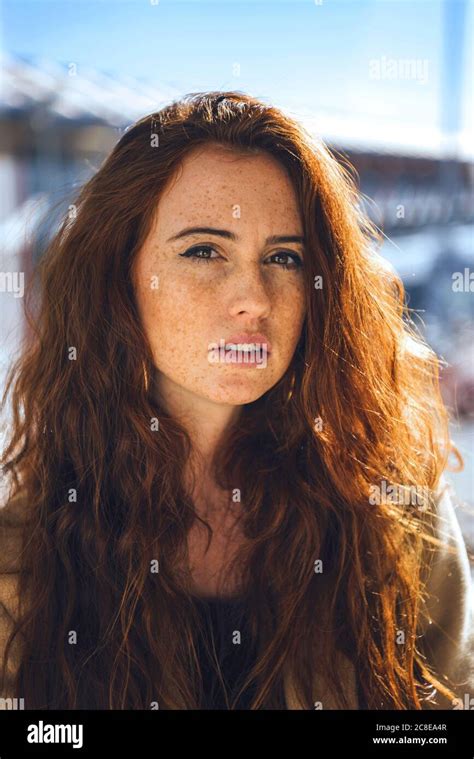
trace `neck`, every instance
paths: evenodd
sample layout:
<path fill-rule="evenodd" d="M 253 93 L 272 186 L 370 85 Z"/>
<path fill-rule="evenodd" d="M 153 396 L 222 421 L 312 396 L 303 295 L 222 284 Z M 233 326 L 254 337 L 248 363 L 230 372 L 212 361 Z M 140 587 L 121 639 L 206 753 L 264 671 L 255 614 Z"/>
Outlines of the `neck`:
<path fill-rule="evenodd" d="M 192 497 L 199 501 L 222 500 L 223 494 L 212 479 L 212 464 L 214 456 L 224 435 L 241 413 L 241 407 L 224 403 L 217 403 L 198 395 L 175 383 L 159 371 L 157 372 L 156 391 L 162 403 L 170 414 L 184 426 L 191 440 L 192 450 L 190 460 L 186 462 L 184 479 L 186 488 Z"/>

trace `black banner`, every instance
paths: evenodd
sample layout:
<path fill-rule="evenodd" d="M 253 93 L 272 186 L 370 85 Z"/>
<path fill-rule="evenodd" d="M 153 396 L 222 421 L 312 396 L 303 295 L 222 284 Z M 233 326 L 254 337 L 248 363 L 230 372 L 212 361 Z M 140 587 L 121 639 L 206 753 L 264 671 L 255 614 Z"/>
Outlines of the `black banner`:
<path fill-rule="evenodd" d="M 192 751 L 220 754 L 254 751 L 260 745 L 266 756 L 272 751 L 288 749 L 293 757 L 299 756 L 302 751 L 310 756 L 331 756 L 332 751 L 344 756 L 379 757 L 455 757 L 459 759 L 470 759 L 474 756 L 473 715 L 469 710 L 422 712 L 376 711 L 165 711 L 53 711 L 13 710 L 0 712 L 0 759 L 16 759 L 35 756 L 53 757 L 111 755 L 147 756 Z"/>

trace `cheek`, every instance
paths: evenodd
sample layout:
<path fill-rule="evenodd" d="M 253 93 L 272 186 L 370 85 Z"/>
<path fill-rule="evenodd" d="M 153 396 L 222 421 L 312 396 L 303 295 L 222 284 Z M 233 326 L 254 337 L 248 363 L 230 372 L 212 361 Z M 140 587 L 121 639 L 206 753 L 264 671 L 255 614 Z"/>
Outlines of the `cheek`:
<path fill-rule="evenodd" d="M 158 289 L 142 288 L 140 295 L 140 307 L 143 323 L 149 340 L 153 347 L 162 351 L 162 357 L 166 356 L 175 362 L 178 356 L 207 357 L 207 344 L 212 328 L 212 320 L 216 307 L 214 300 L 198 288 L 195 283 L 190 283 L 181 277 L 168 277 L 160 277 Z"/>
<path fill-rule="evenodd" d="M 291 291 L 286 293 L 285 298 L 279 302 L 274 311 L 277 314 L 278 328 L 287 339 L 289 343 L 298 341 L 304 321 L 306 310 L 305 296 L 303 287 L 294 287 Z"/>

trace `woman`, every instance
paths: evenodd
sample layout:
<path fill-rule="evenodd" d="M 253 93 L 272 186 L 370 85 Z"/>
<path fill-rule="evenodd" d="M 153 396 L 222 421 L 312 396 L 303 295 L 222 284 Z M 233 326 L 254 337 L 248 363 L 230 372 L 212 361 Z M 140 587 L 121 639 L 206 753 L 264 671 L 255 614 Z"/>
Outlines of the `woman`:
<path fill-rule="evenodd" d="M 402 282 L 375 251 L 378 234 L 361 212 L 355 183 L 326 147 L 278 110 L 238 92 L 192 94 L 133 125 L 84 189 L 38 265 L 39 287 L 29 320 L 35 337 L 9 378 L 14 408 L 12 435 L 2 461 L 13 486 L 2 515 L 3 559 L 1 591 L 5 669 L 2 694 L 24 699 L 25 708 L 185 709 L 202 708 L 300 709 L 451 709 L 471 685 L 464 679 L 470 634 L 469 564 L 443 473 L 451 446 L 438 384 L 438 359 L 407 320 Z"/>

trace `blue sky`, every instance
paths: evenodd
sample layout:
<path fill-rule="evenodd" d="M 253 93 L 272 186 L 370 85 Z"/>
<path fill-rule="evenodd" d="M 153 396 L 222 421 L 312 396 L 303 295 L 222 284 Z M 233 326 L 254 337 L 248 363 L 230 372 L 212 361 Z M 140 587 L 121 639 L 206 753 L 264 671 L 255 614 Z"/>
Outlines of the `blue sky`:
<path fill-rule="evenodd" d="M 156 85 L 165 84 L 177 88 L 181 93 L 210 89 L 240 89 L 290 110 L 295 115 L 318 118 L 326 114 L 327 123 L 339 122 L 342 128 L 378 133 L 384 130 L 422 144 L 440 126 L 442 102 L 454 127 L 457 121 L 456 106 L 460 107 L 461 129 L 473 128 L 473 1 L 465 1 L 466 13 L 464 59 L 458 65 L 459 35 L 452 26 L 447 54 L 442 53 L 444 43 L 443 0 L 291 0 L 268 0 L 208 2 L 169 0 L 6 0 L 1 3 L 1 41 L 6 52 L 48 58 L 66 66 L 71 62 L 81 67 L 140 78 Z M 398 66 L 403 59 L 417 62 L 412 77 L 373 76 L 373 71 L 386 71 L 388 61 Z M 450 0 L 452 22 L 461 16 L 462 0 Z M 456 65 L 460 66 L 464 76 L 459 78 Z M 462 93 L 456 92 L 462 80 Z"/>

